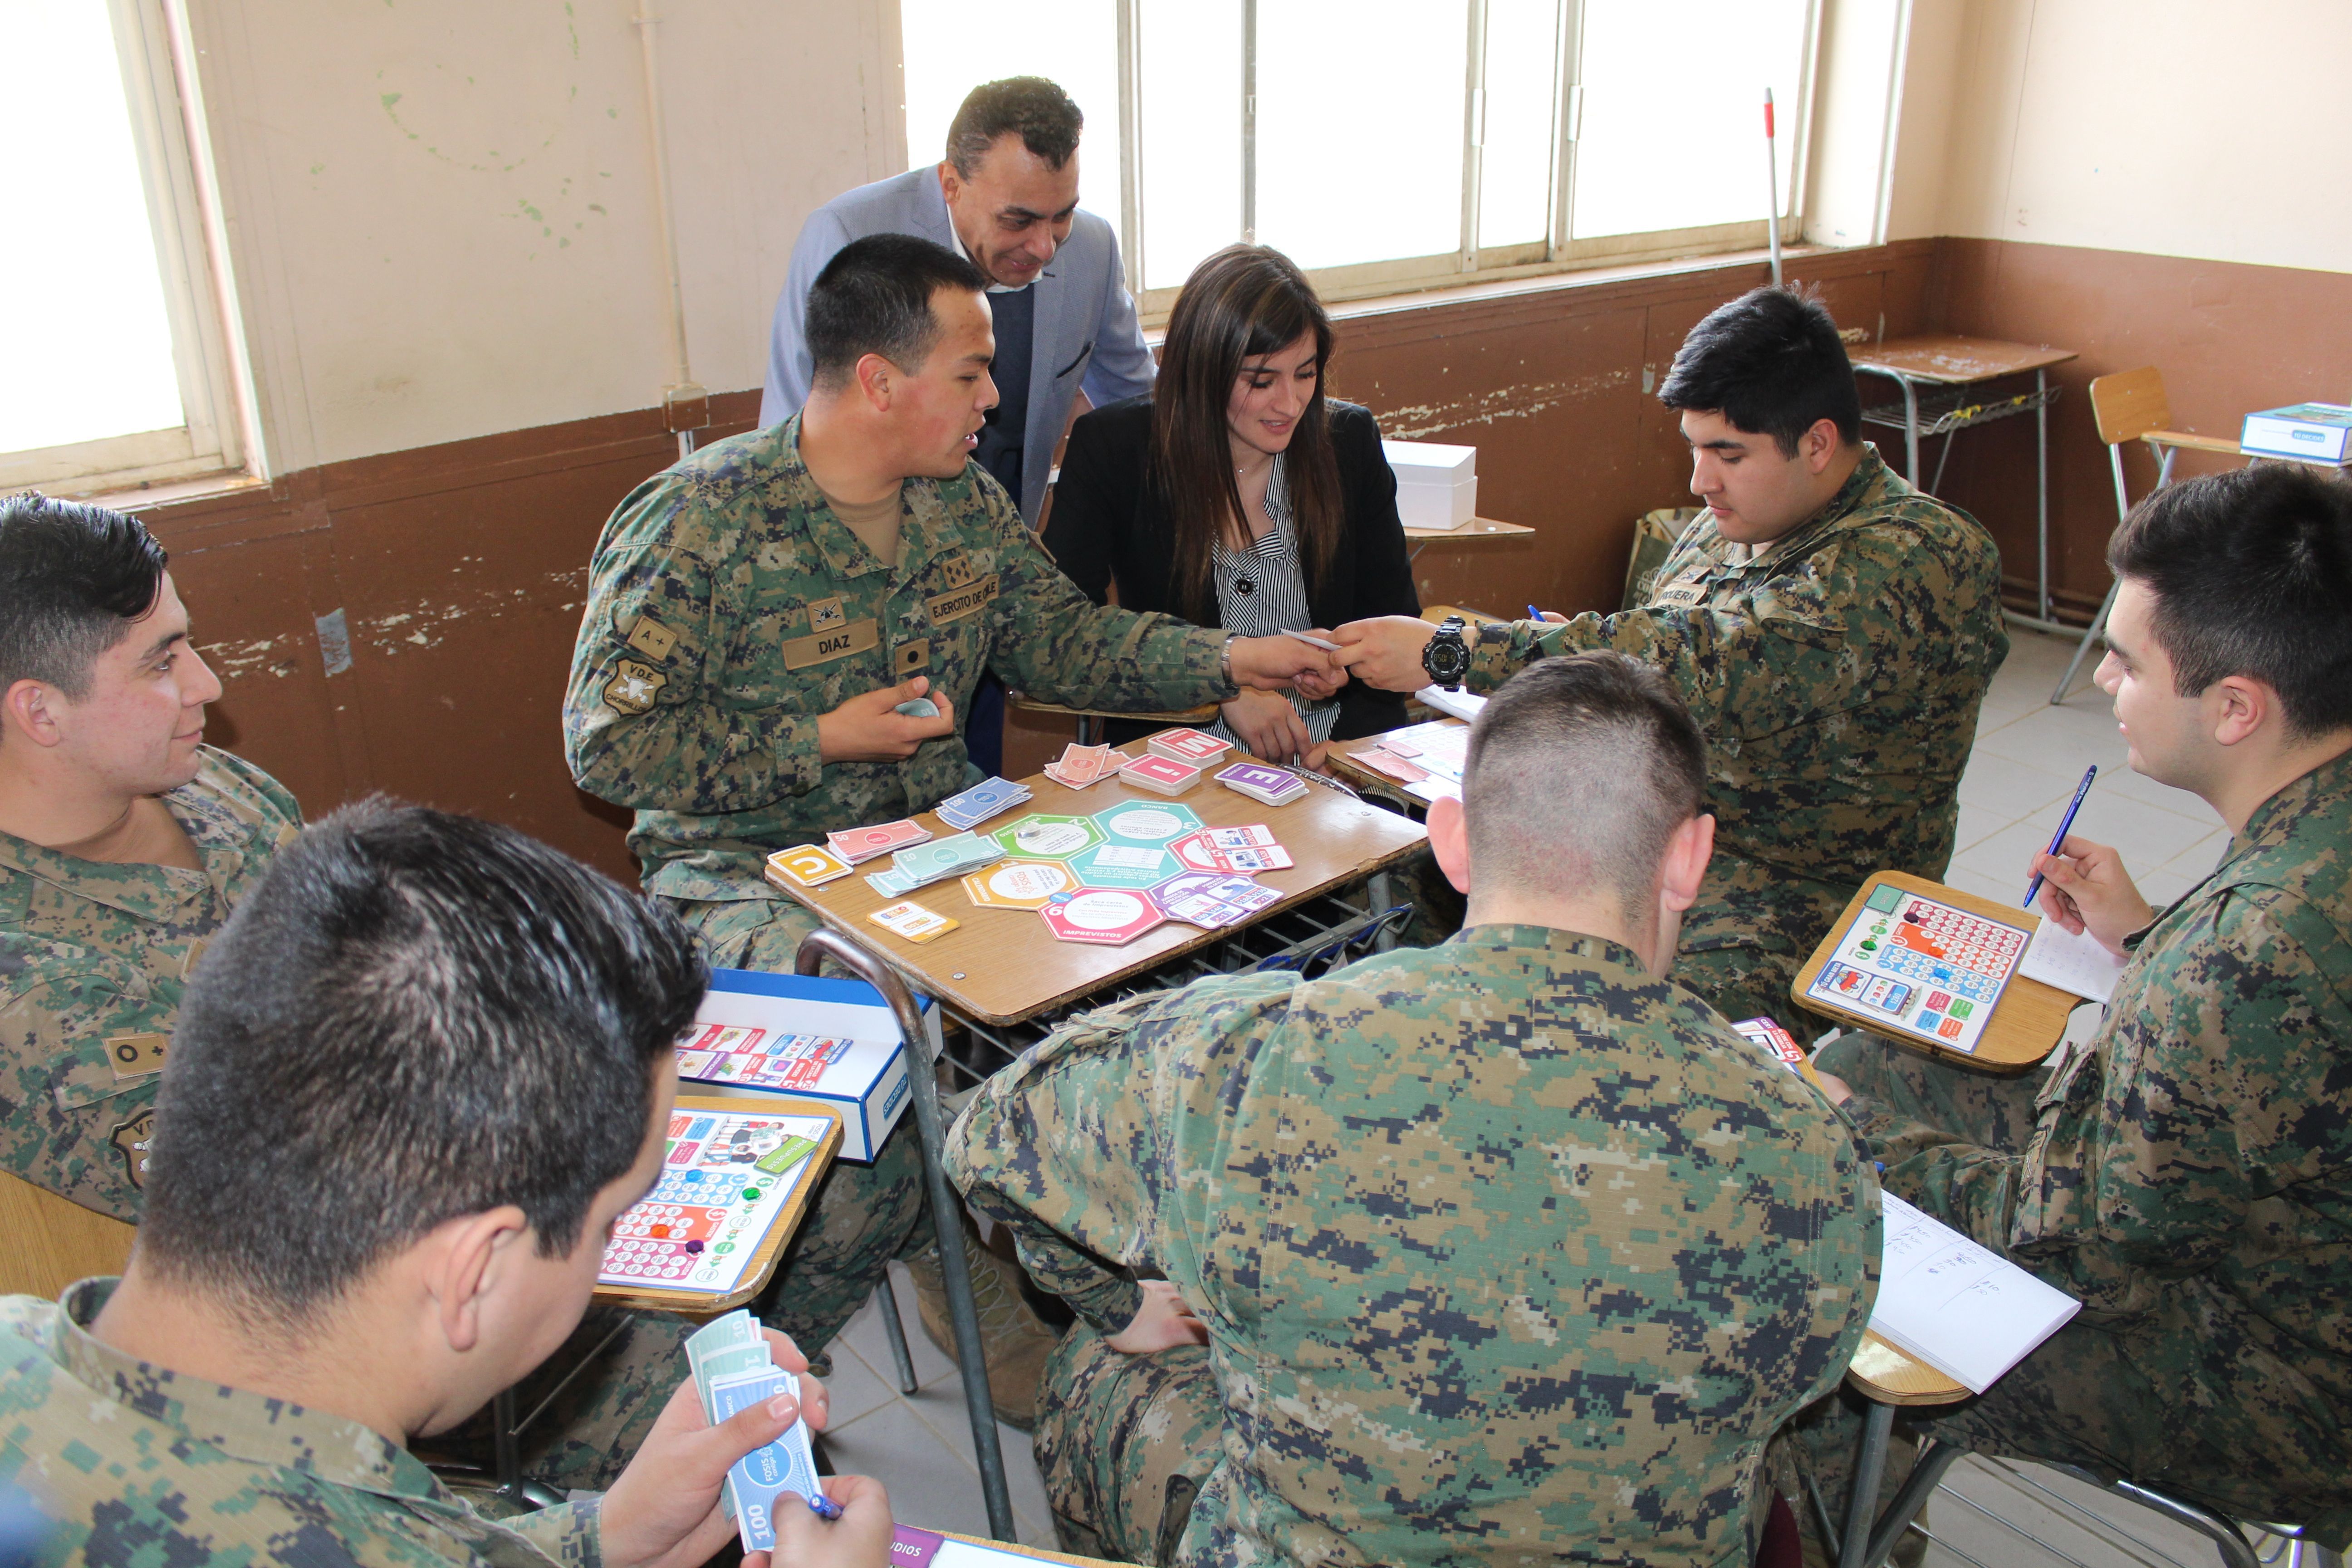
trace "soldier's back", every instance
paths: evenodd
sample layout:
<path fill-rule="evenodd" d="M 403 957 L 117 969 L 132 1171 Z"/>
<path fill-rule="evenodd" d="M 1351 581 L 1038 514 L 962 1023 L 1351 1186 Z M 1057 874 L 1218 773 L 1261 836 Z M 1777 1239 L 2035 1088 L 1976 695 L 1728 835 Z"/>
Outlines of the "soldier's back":
<path fill-rule="evenodd" d="M 1292 1562 L 1459 1563 L 1559 1554 L 1635 1564 L 1745 1562 L 1751 1489 L 1764 1438 L 1786 1415 L 1834 1385 L 1863 1329 L 1877 1250 L 1874 1184 L 1828 1107 L 1684 990 L 1646 974 L 1629 949 L 1541 927 L 1482 926 L 1433 950 L 1402 951 L 1299 986 L 1276 1006 L 1201 1022 L 1253 1031 L 1245 1084 L 1202 1090 L 1243 1096 L 1217 1149 L 1189 1149 L 1179 1162 L 1194 1256 L 1169 1267 L 1223 1321 L 1212 1347 L 1227 1417 L 1226 1454 L 1182 1548 L 1186 1561 L 1274 1553 Z"/>

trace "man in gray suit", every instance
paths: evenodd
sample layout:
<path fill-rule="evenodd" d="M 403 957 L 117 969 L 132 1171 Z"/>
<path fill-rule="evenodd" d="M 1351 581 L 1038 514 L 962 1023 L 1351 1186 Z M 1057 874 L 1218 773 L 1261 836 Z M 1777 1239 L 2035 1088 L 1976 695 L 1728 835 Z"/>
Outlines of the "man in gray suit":
<path fill-rule="evenodd" d="M 877 233 L 910 233 L 961 251 L 988 277 L 998 355 L 991 371 L 1001 395 L 974 458 L 1007 488 L 1025 521 L 1035 526 L 1055 451 L 1080 387 L 1096 405 L 1150 391 L 1156 370 L 1124 282 L 1115 231 L 1102 217 L 1078 209 L 1080 110 L 1056 85 L 1037 77 L 1016 77 L 979 86 L 967 97 L 951 123 L 943 162 L 849 191 L 816 211 L 803 226 L 774 318 L 761 417 L 763 426 L 780 422 L 797 410 L 808 395 L 811 369 L 802 325 L 808 290 L 827 261 L 851 240 Z"/>

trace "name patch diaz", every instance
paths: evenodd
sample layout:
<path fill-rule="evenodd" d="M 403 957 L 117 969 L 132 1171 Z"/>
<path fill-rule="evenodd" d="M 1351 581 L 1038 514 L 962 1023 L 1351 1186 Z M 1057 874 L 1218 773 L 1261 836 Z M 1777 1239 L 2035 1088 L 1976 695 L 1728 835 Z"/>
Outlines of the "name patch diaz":
<path fill-rule="evenodd" d="M 168 1036 L 150 1033 L 112 1037 L 104 1042 L 110 1068 L 118 1081 L 150 1076 L 163 1069 L 168 1048 Z"/>
<path fill-rule="evenodd" d="M 869 617 L 813 635 L 782 642 L 786 669 L 796 670 L 874 649 L 878 646 L 877 623 Z"/>
<path fill-rule="evenodd" d="M 668 677 L 636 660 L 624 658 L 619 661 L 614 674 L 603 689 L 602 696 L 605 703 L 617 713 L 635 717 L 650 710 L 659 689 L 666 684 Z"/>
<path fill-rule="evenodd" d="M 999 576 L 992 574 L 970 584 L 926 600 L 926 609 L 934 624 L 950 623 L 976 612 L 999 595 Z"/>

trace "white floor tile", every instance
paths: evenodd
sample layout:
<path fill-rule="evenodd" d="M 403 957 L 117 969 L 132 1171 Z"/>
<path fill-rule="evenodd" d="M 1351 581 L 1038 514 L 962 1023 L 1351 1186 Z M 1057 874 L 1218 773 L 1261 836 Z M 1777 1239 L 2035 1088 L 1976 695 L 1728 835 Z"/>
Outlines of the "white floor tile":
<path fill-rule="evenodd" d="M 2128 868 L 2158 868 L 2215 836 L 2221 825 L 2208 808 L 2200 820 L 2101 789 L 2095 783 L 2076 819 L 2074 833 L 2093 841 L 2112 845 L 2121 852 Z M 2063 807 L 2044 827 L 2044 846 Z M 2204 803 L 2190 795 L 2189 800 L 2201 808 Z"/>
<path fill-rule="evenodd" d="M 898 1395 L 887 1367 L 875 1369 L 856 1352 L 845 1333 L 835 1338 L 831 1348 L 832 1373 L 823 1381 L 828 1396 L 828 1423 L 835 1428 L 875 1410 Z"/>
<path fill-rule="evenodd" d="M 2044 708 L 1980 737 L 1974 752 L 1998 755 L 2078 781 L 2086 766 L 2095 763 L 2103 773 L 2126 767 L 2128 752 L 2109 712 L 2076 712 L 2066 709 Z"/>
<path fill-rule="evenodd" d="M 1973 752 L 1958 785 L 1958 797 L 1964 811 L 1972 805 L 1993 814 L 2003 823 L 2024 817 L 2066 801 L 2079 783 L 2079 773 L 2074 778 L 1987 751 L 1981 743 Z"/>
<path fill-rule="evenodd" d="M 1955 837 L 1955 853 L 1962 852 L 2010 825 L 2017 817 L 1963 802 L 1960 805 Z"/>
<path fill-rule="evenodd" d="M 888 1489 L 894 1520 L 922 1528 L 988 1535 L 988 1523 L 978 1473 L 963 1454 L 953 1449 L 900 1398 L 896 1399 L 827 1435 L 825 1443 L 836 1471 L 874 1477 Z"/>

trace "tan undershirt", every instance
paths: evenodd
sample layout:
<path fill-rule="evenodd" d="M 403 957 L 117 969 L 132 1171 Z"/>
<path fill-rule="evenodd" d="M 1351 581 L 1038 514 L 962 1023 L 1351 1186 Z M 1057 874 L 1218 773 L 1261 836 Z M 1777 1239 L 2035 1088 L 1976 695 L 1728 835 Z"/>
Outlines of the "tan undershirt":
<path fill-rule="evenodd" d="M 903 482 L 880 500 L 868 503 L 850 503 L 822 490 L 833 511 L 885 566 L 896 567 L 899 554 Z"/>

